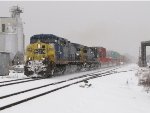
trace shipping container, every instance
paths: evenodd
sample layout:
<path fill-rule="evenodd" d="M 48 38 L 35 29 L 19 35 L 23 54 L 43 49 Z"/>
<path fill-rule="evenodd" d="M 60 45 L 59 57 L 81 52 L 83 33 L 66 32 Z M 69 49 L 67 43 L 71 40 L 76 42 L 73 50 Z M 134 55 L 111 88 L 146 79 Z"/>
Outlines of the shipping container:
<path fill-rule="evenodd" d="M 114 51 L 107 51 L 107 57 L 114 59 L 116 59 L 120 58 L 120 54 L 118 52 Z"/>
<path fill-rule="evenodd" d="M 99 48 L 99 54 L 100 58 L 106 58 L 106 48 L 100 47 Z"/>

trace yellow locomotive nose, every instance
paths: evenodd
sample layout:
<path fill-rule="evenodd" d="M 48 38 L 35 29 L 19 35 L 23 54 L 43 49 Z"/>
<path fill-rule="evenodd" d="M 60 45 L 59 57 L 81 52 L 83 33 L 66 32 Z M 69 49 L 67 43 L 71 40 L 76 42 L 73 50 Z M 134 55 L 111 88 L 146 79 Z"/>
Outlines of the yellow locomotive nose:
<path fill-rule="evenodd" d="M 26 61 L 29 60 L 44 60 L 45 58 L 49 58 L 49 60 L 54 62 L 55 58 L 55 51 L 53 45 L 49 44 L 41 43 L 43 42 L 38 41 L 37 43 L 31 44 L 27 47 L 26 57 Z"/>
<path fill-rule="evenodd" d="M 26 54 L 26 61 L 25 70 L 25 74 L 28 75 L 35 73 L 37 73 L 37 74 L 46 72 L 46 70 L 47 70 L 50 63 L 55 62 L 55 50 L 53 45 L 51 44 L 41 43 L 43 42 L 38 41 L 38 42 L 31 44 L 30 43 L 27 47 Z"/>
<path fill-rule="evenodd" d="M 46 49 L 45 44 L 39 43 L 39 42 L 35 45 L 36 47 L 34 49 L 34 59 L 39 60 L 43 60 L 47 54 L 47 53 Z"/>

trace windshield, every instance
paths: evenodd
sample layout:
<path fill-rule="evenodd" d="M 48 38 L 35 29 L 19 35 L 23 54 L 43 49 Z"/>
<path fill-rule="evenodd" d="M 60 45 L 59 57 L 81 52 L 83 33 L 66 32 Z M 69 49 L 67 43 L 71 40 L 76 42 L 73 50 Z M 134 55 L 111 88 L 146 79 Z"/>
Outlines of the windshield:
<path fill-rule="evenodd" d="M 34 52 L 34 54 L 45 54 L 45 50 L 44 52 L 45 49 L 35 49 Z"/>
<path fill-rule="evenodd" d="M 36 35 L 38 36 L 32 36 L 30 39 L 30 43 L 33 44 L 31 43 L 36 43 L 36 42 L 40 41 L 44 43 L 56 43 L 57 41 L 58 40 L 54 37 L 46 36 L 40 35 Z"/>

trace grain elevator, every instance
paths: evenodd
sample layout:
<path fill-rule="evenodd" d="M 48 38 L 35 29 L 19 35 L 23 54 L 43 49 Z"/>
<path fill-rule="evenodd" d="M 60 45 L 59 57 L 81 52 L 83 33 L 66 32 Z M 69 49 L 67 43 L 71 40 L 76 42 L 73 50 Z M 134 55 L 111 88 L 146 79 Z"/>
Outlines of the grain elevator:
<path fill-rule="evenodd" d="M 24 39 L 23 24 L 22 20 L 20 16 L 21 12 L 22 14 L 23 12 L 20 7 L 16 6 L 14 6 L 10 8 L 10 10 L 11 16 L 9 17 L 0 17 L 0 52 L 6 52 L 10 54 L 10 63 L 13 65 L 22 64 L 24 61 Z"/>

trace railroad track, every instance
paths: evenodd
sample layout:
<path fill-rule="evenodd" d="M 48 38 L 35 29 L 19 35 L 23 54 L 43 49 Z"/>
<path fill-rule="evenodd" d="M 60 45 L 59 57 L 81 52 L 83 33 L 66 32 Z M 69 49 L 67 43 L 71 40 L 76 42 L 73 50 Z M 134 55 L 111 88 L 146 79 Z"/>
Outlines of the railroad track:
<path fill-rule="evenodd" d="M 88 76 L 92 76 L 94 74 L 95 76 L 97 72 L 99 74 L 101 72 L 106 71 L 111 68 L 106 68 L 103 70 L 98 71 L 91 73 L 82 75 L 82 76 L 71 78 L 67 80 L 59 81 L 61 82 L 51 83 L 47 85 L 40 86 L 39 88 L 41 88 L 45 86 L 45 87 L 51 85 L 55 85 L 56 84 L 65 82 L 70 80 L 74 80 L 80 78 L 82 78 Z M 13 83 L 5 84 L 0 85 L 0 87 L 11 85 L 20 83 L 29 82 L 27 81 L 20 81 L 22 82 L 17 82 Z M 39 89 L 37 88 L 33 88 L 28 90 L 31 91 L 33 89 Z M 121 67 L 117 67 L 112 70 L 117 69 Z M 1 100 L 3 98 L 1 97 L 0 97 Z M 34 79 L 30 79 L 33 80 L 34 82 Z M 102 72 L 101 74 L 103 74 Z M 19 92 L 18 94 L 20 94 Z M 11 83 L 11 80 L 10 81 Z M 23 90 L 23 92 L 24 92 L 24 91 Z"/>
<path fill-rule="evenodd" d="M 33 79 L 28 77 L 28 78 L 17 79 L 13 80 L 3 81 L 0 82 L 0 87 L 8 86 L 13 85 L 24 83 L 31 82 L 31 81 L 35 81 L 45 79 L 47 78 L 35 78 Z M 104 68 L 104 70 L 98 71 L 96 72 L 100 72 L 108 69 L 112 67 L 111 66 L 109 67 Z M 95 73 L 95 72 L 94 71 L 94 73 Z M 92 74 L 92 73 L 91 72 L 91 74 Z"/>
<path fill-rule="evenodd" d="M 30 78 L 22 78 L 20 79 L 16 79 L 5 81 L 1 81 L 0 83 L 6 83 L 16 81 L 24 80 L 28 79 L 32 79 Z"/>
<path fill-rule="evenodd" d="M 109 75 L 116 73 L 119 73 L 115 71 L 117 69 L 121 67 L 116 67 L 118 68 L 109 69 L 108 71 L 104 70 L 107 72 L 101 72 L 100 74 L 100 72 L 82 75 L 82 76 L 72 78 L 65 80 L 63 80 L 61 81 L 48 84 L 33 88 L 17 92 L 10 94 L 5 95 L 0 97 L 0 99 L 1 101 L 6 98 L 10 97 L 24 93 L 25 93 L 39 89 L 44 88 L 50 86 L 52 86 L 64 83 L 68 83 L 70 81 L 77 80 L 77 81 L 69 83 L 70 84 L 66 84 L 62 86 L 60 86 L 56 88 L 52 89 L 48 91 L 46 91 L 42 93 L 32 96 L 28 98 L 23 99 L 16 102 L 11 103 L 7 105 L 5 105 L 1 107 L 0 106 L 0 110 L 3 110 L 19 104 L 23 103 L 36 98 L 39 97 L 43 96 L 45 95 L 59 90 L 73 85 L 76 84 L 80 83 L 86 80 L 90 80 L 96 78 Z M 80 79 L 82 80 L 79 80 Z"/>
<path fill-rule="evenodd" d="M 15 82 L 9 81 L 13 83 L 9 83 L 3 82 L 4 83 L 0 85 L 0 87 L 8 86 L 18 84 L 29 82 L 34 81 L 45 79 L 46 78 L 41 78 L 31 79 L 31 78 L 28 80 L 24 79 L 23 81 L 21 80 L 22 81 L 17 80 L 17 82 Z M 19 81 L 19 82 L 18 83 L 18 81 Z M 6 83 L 6 84 L 5 85 L 5 83 Z"/>
<path fill-rule="evenodd" d="M 78 77 L 71 78 L 66 80 L 63 80 L 61 81 L 48 84 L 37 87 L 25 90 L 14 93 L 3 96 L 0 96 L 0 99 L 2 99 L 16 95 L 27 92 L 31 91 L 45 87 L 52 86 L 50 85 L 55 85 L 69 81 L 77 79 L 86 77 L 90 76 L 99 75 L 99 74 L 85 74 L 87 75 L 83 75 Z M 105 73 L 100 73 L 100 74 L 104 74 L 108 72 L 103 72 Z"/>

